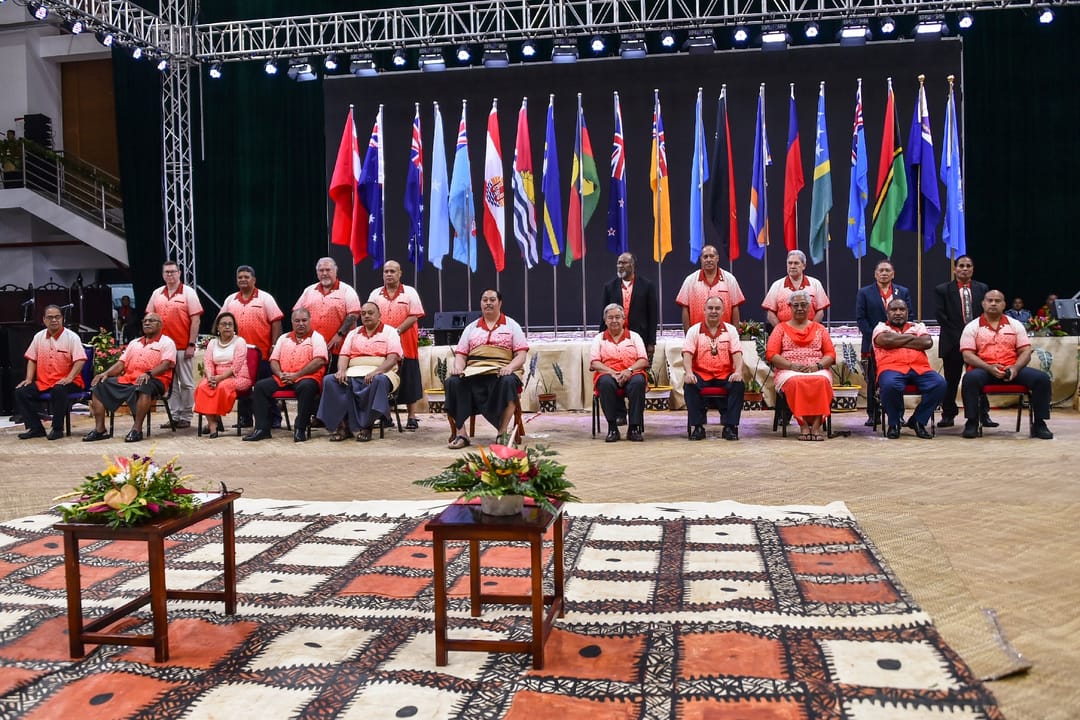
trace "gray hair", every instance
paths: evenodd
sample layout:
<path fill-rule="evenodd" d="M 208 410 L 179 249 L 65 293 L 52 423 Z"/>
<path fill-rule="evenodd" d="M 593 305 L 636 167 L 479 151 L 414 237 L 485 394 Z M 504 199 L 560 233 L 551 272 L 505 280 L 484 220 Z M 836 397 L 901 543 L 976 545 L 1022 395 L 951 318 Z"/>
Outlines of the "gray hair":
<path fill-rule="evenodd" d="M 256 274 L 253 267 L 249 265 L 243 264 L 238 266 L 236 270 L 236 275 L 242 272 L 246 272 L 250 274 L 255 278 Z"/>
<path fill-rule="evenodd" d="M 604 307 L 603 314 L 604 319 L 610 310 L 615 309 L 617 310 L 625 316 L 625 312 L 622 305 L 617 303 L 611 303 Z"/>
<path fill-rule="evenodd" d="M 789 295 L 787 301 L 790 307 L 798 298 L 804 300 L 808 305 L 812 305 L 813 301 L 809 292 L 805 290 L 797 290 Z"/>
<path fill-rule="evenodd" d="M 800 250 L 796 249 L 788 252 L 786 257 L 789 259 L 793 256 L 796 256 L 805 266 L 806 262 L 806 255 Z"/>
<path fill-rule="evenodd" d="M 319 259 L 316 263 L 316 270 L 321 263 L 328 262 L 332 268 L 337 269 L 337 262 L 331 257 L 327 256 Z"/>

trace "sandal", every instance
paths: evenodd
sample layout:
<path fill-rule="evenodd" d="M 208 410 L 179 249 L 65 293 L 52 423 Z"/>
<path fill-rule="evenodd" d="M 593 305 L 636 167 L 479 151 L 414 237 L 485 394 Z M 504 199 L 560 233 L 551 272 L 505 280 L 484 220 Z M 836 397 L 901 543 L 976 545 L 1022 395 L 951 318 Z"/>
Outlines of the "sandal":
<path fill-rule="evenodd" d="M 367 442 L 371 440 L 372 436 L 372 428 L 364 428 L 356 432 L 356 438 L 357 442 Z"/>
<path fill-rule="evenodd" d="M 800 441 L 812 441 L 815 436 L 808 432 L 806 433 L 800 433 L 797 439 Z"/>
<path fill-rule="evenodd" d="M 826 439 L 824 435 L 815 434 L 811 434 L 809 437 L 810 440 L 818 442 L 822 442 Z"/>
<path fill-rule="evenodd" d="M 471 444 L 468 437 L 461 435 L 457 435 L 448 445 L 449 449 L 459 450 L 469 446 Z"/>
<path fill-rule="evenodd" d="M 329 435 L 329 440 L 332 442 L 340 442 L 345 440 L 350 437 L 348 433 L 343 431 L 339 429 L 335 431 Z"/>
<path fill-rule="evenodd" d="M 416 418 L 409 418 L 406 423 L 404 427 L 405 430 L 410 432 L 418 430 L 419 426 L 418 419 Z"/>

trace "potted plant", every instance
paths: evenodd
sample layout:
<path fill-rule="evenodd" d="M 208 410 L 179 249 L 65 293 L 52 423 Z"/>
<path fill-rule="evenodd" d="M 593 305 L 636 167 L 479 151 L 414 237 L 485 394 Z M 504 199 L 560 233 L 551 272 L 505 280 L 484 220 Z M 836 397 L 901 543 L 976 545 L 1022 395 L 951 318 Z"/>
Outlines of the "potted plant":
<path fill-rule="evenodd" d="M 762 379 L 758 381 L 758 370 L 764 359 L 766 352 L 766 338 L 763 326 L 755 321 L 746 321 L 739 324 L 740 330 L 740 338 L 754 341 L 756 356 L 753 367 L 745 388 L 743 410 L 763 410 L 768 408 L 763 395 L 763 387 L 771 375 L 772 371 L 772 366 L 765 362 L 766 372 Z M 743 326 L 755 326 L 748 329 L 746 336 L 741 335 Z"/>
<path fill-rule="evenodd" d="M 461 500 L 468 501 L 480 497 L 482 512 L 495 515 L 512 515 L 520 513 L 526 497 L 530 498 L 539 506 L 552 513 L 557 512 L 553 502 L 570 502 L 580 500 L 572 493 L 573 483 L 565 478 L 566 466 L 552 459 L 557 453 L 542 445 L 520 449 L 492 443 L 488 448 L 479 447 L 475 452 L 465 453 L 437 475 L 414 481 L 415 485 L 431 488 L 438 492 L 455 492 L 461 494 Z"/>
<path fill-rule="evenodd" d="M 853 344 L 845 341 L 837 346 L 837 362 L 831 367 L 835 380 L 833 388 L 834 395 L 831 409 L 836 412 L 850 412 L 856 410 L 860 386 L 853 383 L 853 376 L 860 373 L 858 356 Z"/>
<path fill-rule="evenodd" d="M 555 412 L 557 408 L 557 396 L 553 391 L 547 375 L 538 369 L 540 353 L 534 353 L 530 361 L 528 372 L 525 379 L 526 387 L 534 376 L 536 377 L 536 398 L 541 412 Z M 551 362 L 551 369 L 560 386 L 564 386 L 564 378 L 563 371 L 558 362 Z"/>
<path fill-rule="evenodd" d="M 439 382 L 437 388 L 429 388 L 424 390 L 424 395 L 429 407 L 429 412 L 434 413 L 442 413 L 444 409 L 445 394 L 444 385 L 448 370 L 448 359 L 444 357 L 437 360 L 435 366 L 435 374 Z"/>

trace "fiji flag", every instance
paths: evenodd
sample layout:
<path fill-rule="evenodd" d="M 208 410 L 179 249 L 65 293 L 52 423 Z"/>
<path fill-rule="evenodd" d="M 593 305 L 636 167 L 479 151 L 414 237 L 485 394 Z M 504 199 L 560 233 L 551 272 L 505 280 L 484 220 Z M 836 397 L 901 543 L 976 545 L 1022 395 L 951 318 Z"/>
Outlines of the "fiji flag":
<path fill-rule="evenodd" d="M 611 180 L 609 200 L 607 246 L 609 251 L 616 255 L 628 252 L 628 213 L 626 203 L 625 159 L 625 144 L 623 135 L 619 94 L 614 92 L 614 103 L 615 122 L 611 162 Z"/>
<path fill-rule="evenodd" d="M 542 256 L 545 261 L 554 266 L 559 263 L 559 258 L 565 247 L 562 232 L 563 225 L 557 148 L 554 128 L 553 95 L 550 95 L 547 115 L 542 176 L 543 206 L 542 244 Z"/>
<path fill-rule="evenodd" d="M 410 219 L 408 251 L 410 260 L 418 270 L 422 270 L 424 265 L 423 220 L 424 211 L 423 198 L 424 173 L 423 166 L 423 155 L 419 108 L 419 103 L 416 103 L 412 132 L 410 159 L 406 180 L 405 207 Z"/>
<path fill-rule="evenodd" d="M 861 79 L 859 79 L 857 93 L 852 142 L 851 169 L 849 192 L 849 206 L 847 224 L 846 245 L 852 251 L 855 258 L 860 258 L 866 255 L 866 236 L 865 213 L 868 200 L 868 166 L 861 97 Z"/>
<path fill-rule="evenodd" d="M 368 220 L 367 249 L 374 268 L 380 268 L 384 260 L 384 220 L 382 196 L 384 183 L 381 132 L 383 113 L 383 107 L 380 105 L 374 125 L 360 175 L 358 196 L 360 211 L 365 213 Z"/>
<path fill-rule="evenodd" d="M 704 244 L 704 226 L 703 217 L 704 185 L 709 179 L 709 170 L 705 136 L 702 115 L 702 89 L 699 88 L 696 101 L 694 147 L 692 160 L 690 196 L 690 262 L 697 264 Z"/>
<path fill-rule="evenodd" d="M 762 260 L 769 242 L 769 232 L 767 202 L 767 184 L 765 170 L 772 162 L 768 143 L 765 119 L 765 83 L 760 84 L 755 133 L 754 158 L 751 193 L 749 231 L 747 248 L 749 253 L 757 259 Z"/>
<path fill-rule="evenodd" d="M 450 218 L 454 231 L 454 238 L 452 255 L 453 259 L 469 267 L 475 273 L 477 260 L 475 215 L 466 126 L 466 107 L 463 101 L 455 152 L 455 159 L 451 177 L 449 202 Z"/>
<path fill-rule="evenodd" d="M 945 134 L 940 169 L 940 178 L 946 188 L 946 198 L 942 238 L 949 256 L 954 259 L 966 254 L 966 237 L 963 186 L 961 170 L 959 140 L 954 91 L 950 81 L 949 99 L 946 111 Z"/>

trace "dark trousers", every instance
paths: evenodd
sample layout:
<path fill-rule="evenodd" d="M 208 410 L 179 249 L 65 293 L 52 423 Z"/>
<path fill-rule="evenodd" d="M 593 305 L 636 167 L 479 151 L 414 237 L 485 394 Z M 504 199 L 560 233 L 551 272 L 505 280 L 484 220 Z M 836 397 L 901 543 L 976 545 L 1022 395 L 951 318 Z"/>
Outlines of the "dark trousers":
<path fill-rule="evenodd" d="M 237 407 L 238 419 L 242 425 L 251 425 L 253 414 L 253 394 L 250 394 L 237 399 Z M 260 359 L 257 375 L 254 380 L 260 380 L 271 377 L 271 369 L 269 361 L 265 359 Z M 280 426 L 281 416 L 280 409 L 276 403 L 270 404 L 270 414 L 271 426 Z"/>
<path fill-rule="evenodd" d="M 43 404 L 40 391 L 35 384 L 31 384 L 15 389 L 15 405 L 16 413 L 22 416 L 25 427 L 29 430 L 44 430 L 39 414 Z M 59 384 L 47 390 L 50 394 L 48 405 L 49 411 L 52 416 L 52 429 L 63 430 L 64 422 L 71 405 L 69 394 L 82 391 L 74 382 L 68 384 Z"/>
<path fill-rule="evenodd" d="M 981 392 L 983 387 L 989 384 L 1020 384 L 1031 390 L 1031 402 L 1036 422 L 1045 421 L 1050 417 L 1051 383 L 1049 375 L 1045 372 L 1027 366 L 1018 372 L 1016 376 L 1008 381 L 999 380 L 983 369 L 971 369 L 964 375 L 961 391 L 962 400 L 964 407 L 964 415 L 967 420 L 976 420 L 981 413 L 980 400 L 986 405 L 985 398 Z"/>
<path fill-rule="evenodd" d="M 270 412 L 271 405 L 275 405 L 272 395 L 279 390 L 291 390 L 295 392 L 297 397 L 297 412 L 293 429 L 299 431 L 307 429 L 310 419 L 316 408 L 316 399 L 319 394 L 320 387 L 317 381 L 310 378 L 306 378 L 296 383 L 279 386 L 275 378 L 266 378 L 255 383 L 252 394 L 254 419 L 256 429 L 269 430 L 271 425 Z"/>
<path fill-rule="evenodd" d="M 699 378 L 697 383 L 684 383 L 683 387 L 688 419 L 688 425 L 692 427 L 706 424 L 708 404 L 712 404 L 719 409 L 724 425 L 738 426 L 740 422 L 745 388 L 744 382 L 740 381 L 733 382 L 719 378 L 707 380 L 703 380 Z M 711 397 L 702 397 L 700 389 L 712 387 L 725 388 L 728 393 L 726 397 L 715 396 Z"/>
<path fill-rule="evenodd" d="M 946 382 L 945 395 L 942 402 L 942 418 L 954 418 L 959 412 L 956 402 L 956 398 L 964 368 L 963 353 L 957 348 L 941 357 L 943 368 L 942 373 Z"/>
<path fill-rule="evenodd" d="M 624 411 L 627 415 L 629 427 L 643 427 L 644 410 L 645 406 L 646 378 L 642 375 L 636 374 L 622 387 L 623 397 L 618 396 L 620 387 L 615 379 L 609 375 L 601 375 L 598 379 L 596 384 L 601 408 L 607 420 L 610 429 L 614 429 L 618 418 Z"/>
<path fill-rule="evenodd" d="M 911 369 L 905 374 L 891 370 L 885 370 L 880 373 L 878 380 L 881 403 L 885 410 L 888 427 L 899 427 L 904 413 L 904 389 L 907 384 L 915 385 L 921 394 L 921 399 L 913 413 L 914 421 L 921 425 L 928 425 L 935 409 L 942 400 L 946 391 L 946 382 L 938 373 L 931 371 L 920 374 Z"/>

